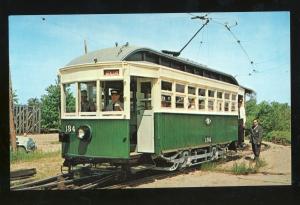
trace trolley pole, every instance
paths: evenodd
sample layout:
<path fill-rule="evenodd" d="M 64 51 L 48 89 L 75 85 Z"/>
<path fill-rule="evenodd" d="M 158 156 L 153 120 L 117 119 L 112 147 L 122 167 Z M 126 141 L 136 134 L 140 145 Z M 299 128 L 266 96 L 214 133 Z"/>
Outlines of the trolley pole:
<path fill-rule="evenodd" d="M 10 141 L 12 148 L 13 151 L 16 151 L 17 146 L 16 145 L 16 132 L 14 122 L 13 105 L 13 97 L 12 93 L 11 76 L 9 71 L 9 112 L 10 134 Z"/>

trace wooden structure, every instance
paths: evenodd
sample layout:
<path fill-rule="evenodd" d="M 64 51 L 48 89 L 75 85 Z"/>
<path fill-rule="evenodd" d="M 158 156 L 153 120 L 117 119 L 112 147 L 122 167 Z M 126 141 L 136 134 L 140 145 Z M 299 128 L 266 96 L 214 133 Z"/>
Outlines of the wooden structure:
<path fill-rule="evenodd" d="M 14 122 L 13 107 L 13 100 L 11 80 L 10 72 L 9 74 L 9 116 L 10 132 L 10 141 L 12 148 L 13 151 L 17 150 L 16 149 L 16 134 Z"/>
<path fill-rule="evenodd" d="M 28 133 L 40 133 L 41 127 L 41 112 L 40 107 L 35 106 L 19 105 L 15 105 L 14 108 L 14 120 L 17 134 Z"/>

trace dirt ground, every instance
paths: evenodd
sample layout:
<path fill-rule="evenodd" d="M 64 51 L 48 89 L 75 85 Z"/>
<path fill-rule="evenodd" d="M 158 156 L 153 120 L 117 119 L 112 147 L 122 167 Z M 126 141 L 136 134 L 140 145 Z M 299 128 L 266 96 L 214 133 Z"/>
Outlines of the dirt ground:
<path fill-rule="evenodd" d="M 33 177 L 32 177 L 28 180 L 36 180 L 58 175 L 61 173 L 61 166 L 64 160 L 63 159 L 58 151 L 62 150 L 61 149 L 61 145 L 58 141 L 58 135 L 57 133 L 55 134 L 46 134 L 32 135 L 28 134 L 28 136 L 33 138 L 37 145 L 39 151 L 46 152 L 56 152 L 58 153 L 54 156 L 48 157 L 34 161 L 20 162 L 10 164 L 10 170 L 13 171 L 21 169 L 27 169 L 36 168 L 37 174 Z M 12 181 L 12 185 L 19 182 L 16 181 Z"/>
<path fill-rule="evenodd" d="M 155 180 L 157 181 L 150 183 L 141 185 L 133 188 L 147 188 L 182 187 L 202 187 L 233 186 L 254 186 L 281 185 L 291 185 L 291 147 L 289 146 L 278 145 L 271 143 L 266 142 L 266 144 L 270 145 L 270 148 L 262 152 L 260 156 L 267 164 L 265 167 L 260 168 L 258 173 L 254 174 L 244 175 L 237 175 L 219 172 L 217 171 L 201 171 L 201 170 L 190 173 L 172 177 L 167 179 Z M 240 153 L 243 157 L 239 160 L 226 162 L 220 166 L 223 168 L 231 168 L 234 163 L 240 163 L 245 162 L 246 164 L 251 163 L 250 157 L 253 158 L 253 155 L 251 149 Z"/>
<path fill-rule="evenodd" d="M 59 151 L 61 148 L 61 143 L 57 140 L 59 140 L 57 132 L 52 134 L 37 134 L 31 135 L 33 134 L 28 134 L 29 137 L 34 138 L 32 139 L 36 142 L 38 150 L 40 150 L 44 152 L 52 152 Z"/>
<path fill-rule="evenodd" d="M 289 146 L 278 145 L 265 142 L 270 145 L 270 148 L 261 152 L 261 158 L 268 164 L 264 167 L 260 168 L 258 173 L 246 175 L 237 175 L 216 171 L 203 171 L 199 170 L 194 172 L 156 181 L 151 183 L 141 185 L 133 188 L 147 188 L 180 187 L 205 187 L 226 186 L 230 186 L 275 185 L 291 185 L 291 147 Z M 59 153 L 57 156 L 48 157 L 31 162 L 24 162 L 14 163 L 10 165 L 11 170 L 36 168 L 37 172 L 36 176 L 32 177 L 31 180 L 35 180 L 49 177 L 57 175 L 61 173 L 60 168 L 64 160 L 61 157 Z M 30 135 L 36 142 L 39 150 L 46 152 L 53 152 L 61 150 L 61 146 L 58 140 L 58 134 L 44 134 L 40 135 Z M 253 155 L 251 149 L 246 151 L 239 151 L 239 154 L 243 157 L 237 160 L 224 163 L 220 165 L 220 168 L 229 169 L 233 166 L 234 163 L 240 163 L 245 162 L 246 164 L 251 163 L 250 157 L 253 158 Z"/>

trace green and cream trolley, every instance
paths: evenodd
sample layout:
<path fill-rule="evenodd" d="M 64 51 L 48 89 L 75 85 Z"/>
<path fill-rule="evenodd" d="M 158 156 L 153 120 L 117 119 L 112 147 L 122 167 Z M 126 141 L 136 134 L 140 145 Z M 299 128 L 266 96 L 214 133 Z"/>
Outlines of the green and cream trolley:
<path fill-rule="evenodd" d="M 104 49 L 88 53 L 73 60 L 59 71 L 61 82 L 61 131 L 59 135 L 62 146 L 62 155 L 65 159 L 64 166 L 71 166 L 82 163 L 95 163 L 108 162 L 112 164 L 134 164 L 141 163 L 150 164 L 153 169 L 173 170 L 211 160 L 220 157 L 227 149 L 230 143 L 238 141 L 239 119 L 245 119 L 244 104 L 246 92 L 251 94 L 251 90 L 239 85 L 235 78 L 230 75 L 211 69 L 203 65 L 184 59 L 168 55 L 151 49 L 126 45 Z M 113 103 L 113 90 L 118 90 L 119 94 L 118 100 L 120 109 L 108 110 L 108 106 Z"/>

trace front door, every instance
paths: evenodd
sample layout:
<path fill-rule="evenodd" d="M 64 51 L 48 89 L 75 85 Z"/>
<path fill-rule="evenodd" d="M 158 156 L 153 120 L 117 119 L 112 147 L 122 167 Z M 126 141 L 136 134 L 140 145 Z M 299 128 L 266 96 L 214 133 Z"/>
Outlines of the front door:
<path fill-rule="evenodd" d="M 153 104 L 152 95 L 152 91 L 153 83 L 152 79 L 146 78 L 138 78 L 137 81 L 137 136 L 137 152 L 148 153 L 154 153 L 154 126 L 153 111 L 152 102 Z"/>

